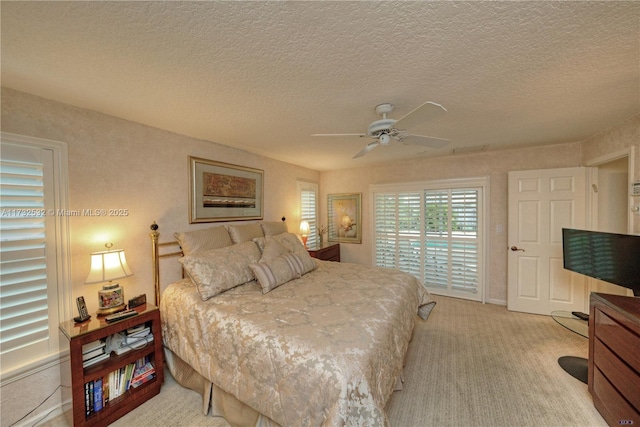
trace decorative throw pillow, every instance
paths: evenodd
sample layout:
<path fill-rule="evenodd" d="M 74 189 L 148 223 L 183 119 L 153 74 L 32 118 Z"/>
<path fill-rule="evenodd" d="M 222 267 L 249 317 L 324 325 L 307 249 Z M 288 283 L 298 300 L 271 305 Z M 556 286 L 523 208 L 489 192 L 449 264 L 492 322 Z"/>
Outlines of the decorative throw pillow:
<path fill-rule="evenodd" d="M 244 242 L 239 244 L 223 248 L 210 250 L 189 255 L 179 259 L 185 270 L 196 286 L 202 299 L 206 300 L 234 287 L 255 279 L 250 264 L 257 263 L 260 258 L 260 253 L 255 243 L 251 242 Z"/>
<path fill-rule="evenodd" d="M 292 233 L 283 233 L 274 236 L 270 236 L 284 246 L 288 248 L 291 252 L 306 251 L 304 246 L 298 236 Z"/>
<path fill-rule="evenodd" d="M 246 241 L 250 241 L 255 238 L 260 237 L 265 237 L 261 227 L 259 223 L 249 223 L 251 224 L 235 225 L 227 225 L 226 227 L 230 235 L 231 239 L 234 243 L 241 243 Z"/>
<path fill-rule="evenodd" d="M 261 222 L 260 224 L 264 234 L 264 236 L 272 236 L 288 232 L 288 229 L 286 223 L 282 221 L 273 221 L 269 222 Z"/>
<path fill-rule="evenodd" d="M 265 294 L 283 284 L 300 277 L 305 274 L 315 269 L 317 266 L 314 260 L 306 252 L 290 253 L 278 257 L 274 259 L 253 264 L 250 267 L 262 288 L 262 293 Z"/>
<path fill-rule="evenodd" d="M 258 246 L 259 250 L 262 253 L 264 251 L 264 247 L 266 243 L 266 237 L 258 237 L 251 240 Z"/>
<path fill-rule="evenodd" d="M 217 226 L 200 230 L 178 233 L 174 233 L 174 236 L 180 245 L 185 256 L 189 255 L 196 252 L 203 251 L 231 246 L 233 243 L 227 229 L 223 226 Z"/>
<path fill-rule="evenodd" d="M 265 239 L 264 244 L 262 248 L 262 256 L 260 260 L 261 262 L 270 260 L 275 259 L 281 256 L 291 252 L 288 248 L 283 245 L 276 240 L 269 236 L 262 239 Z"/>

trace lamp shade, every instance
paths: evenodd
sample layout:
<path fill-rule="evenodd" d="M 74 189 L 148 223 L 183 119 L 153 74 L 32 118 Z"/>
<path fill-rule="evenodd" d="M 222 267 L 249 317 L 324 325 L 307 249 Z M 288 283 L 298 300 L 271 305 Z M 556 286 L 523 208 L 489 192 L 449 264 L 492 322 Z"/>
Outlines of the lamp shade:
<path fill-rule="evenodd" d="M 91 267 L 90 272 L 84 284 L 89 284 L 105 282 L 127 277 L 133 275 L 127 264 L 124 250 L 120 249 L 91 253 Z"/>
<path fill-rule="evenodd" d="M 302 220 L 300 224 L 300 234 L 304 236 L 308 236 L 310 232 L 310 227 L 309 223 L 305 220 Z"/>

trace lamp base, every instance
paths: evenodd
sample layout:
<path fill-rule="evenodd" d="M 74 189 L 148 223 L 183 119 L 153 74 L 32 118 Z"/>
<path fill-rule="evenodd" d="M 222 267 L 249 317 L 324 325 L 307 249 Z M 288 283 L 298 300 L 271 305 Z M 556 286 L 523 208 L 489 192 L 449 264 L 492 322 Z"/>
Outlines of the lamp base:
<path fill-rule="evenodd" d="M 118 312 L 122 311 L 126 309 L 126 304 L 122 304 L 117 306 L 113 307 L 98 309 L 96 314 L 98 315 L 96 316 L 104 316 Z"/>
<path fill-rule="evenodd" d="M 109 284 L 104 286 L 102 290 L 99 291 L 99 301 L 97 315 L 102 316 L 115 313 L 124 310 L 126 306 L 124 298 L 124 289 L 118 284 L 114 284 L 110 282 Z"/>

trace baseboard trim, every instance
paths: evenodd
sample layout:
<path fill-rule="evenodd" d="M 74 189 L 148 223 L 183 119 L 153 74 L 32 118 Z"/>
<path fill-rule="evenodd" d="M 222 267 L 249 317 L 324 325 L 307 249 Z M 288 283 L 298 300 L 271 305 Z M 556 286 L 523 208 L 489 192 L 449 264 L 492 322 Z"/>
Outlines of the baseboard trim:
<path fill-rule="evenodd" d="M 18 427 L 26 427 L 37 426 L 47 421 L 50 421 L 63 415 L 63 404 L 59 404 L 49 409 L 49 411 L 33 415 L 33 416 L 23 420 L 13 425 L 13 426 Z"/>

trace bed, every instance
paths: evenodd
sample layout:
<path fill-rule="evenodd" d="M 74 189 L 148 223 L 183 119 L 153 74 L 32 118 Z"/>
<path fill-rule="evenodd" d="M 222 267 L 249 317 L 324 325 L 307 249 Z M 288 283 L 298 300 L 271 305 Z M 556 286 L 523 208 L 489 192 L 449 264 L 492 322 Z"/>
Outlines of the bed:
<path fill-rule="evenodd" d="M 224 417 L 231 425 L 254 426 L 389 426 L 385 407 L 393 391 L 402 389 L 402 369 L 416 321 L 426 320 L 435 304 L 426 290 L 413 276 L 396 270 L 311 259 L 296 235 L 286 232 L 286 226 L 273 221 L 252 224 L 218 226 L 189 233 L 175 233 L 182 251 L 161 254 L 157 228 L 152 233 L 156 294 L 161 312 L 163 341 L 168 369 L 179 383 L 203 394 L 203 412 Z M 180 261 L 188 276 L 163 288 L 160 300 L 159 259 L 181 254 Z"/>

